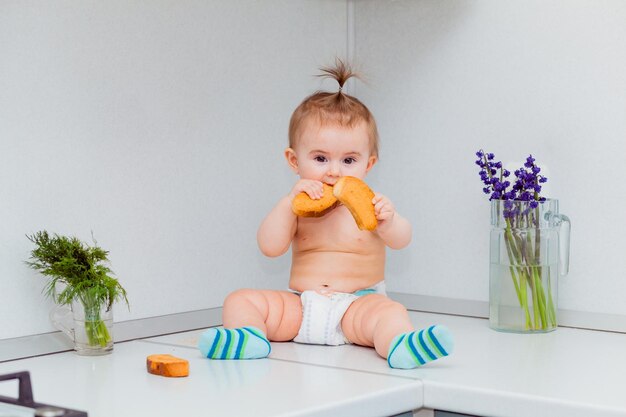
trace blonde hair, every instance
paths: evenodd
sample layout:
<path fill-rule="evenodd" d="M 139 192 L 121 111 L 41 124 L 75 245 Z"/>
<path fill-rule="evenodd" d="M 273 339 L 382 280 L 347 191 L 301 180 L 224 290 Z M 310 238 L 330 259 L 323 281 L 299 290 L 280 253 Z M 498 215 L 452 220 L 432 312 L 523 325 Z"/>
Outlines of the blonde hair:
<path fill-rule="evenodd" d="M 307 122 L 312 119 L 323 125 L 328 124 L 338 124 L 339 126 L 352 128 L 362 122 L 366 123 L 369 139 L 369 146 L 371 155 L 378 156 L 378 147 L 379 137 L 375 120 L 368 108 L 358 99 L 343 92 L 343 88 L 347 80 L 353 77 L 360 78 L 358 74 L 354 72 L 350 66 L 337 58 L 333 67 L 321 67 L 319 76 L 325 78 L 331 78 L 337 81 L 340 89 L 335 93 L 319 91 L 305 98 L 292 114 L 289 127 L 289 147 L 294 148 Z"/>

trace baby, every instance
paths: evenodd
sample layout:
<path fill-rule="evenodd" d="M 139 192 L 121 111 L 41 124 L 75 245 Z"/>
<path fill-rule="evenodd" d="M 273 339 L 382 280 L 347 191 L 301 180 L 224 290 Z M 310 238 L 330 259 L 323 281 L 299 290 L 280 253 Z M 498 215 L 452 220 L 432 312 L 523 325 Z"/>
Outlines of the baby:
<path fill-rule="evenodd" d="M 410 369 L 450 354 L 453 348 L 453 340 L 447 328 L 437 325 L 415 332 L 405 307 L 385 295 L 384 274 L 386 247 L 401 249 L 410 243 L 412 233 L 410 223 L 396 211 L 392 201 L 377 192 L 372 200 L 379 226 L 373 231 L 360 231 L 348 209 L 340 204 L 322 217 L 296 217 L 292 211 L 292 199 L 303 191 L 315 200 L 323 195 L 323 183 L 334 185 L 341 176 L 351 176 L 363 179 L 378 160 L 378 135 L 375 121 L 368 108 L 357 99 L 341 91 L 347 80 L 356 74 L 338 59 L 334 68 L 322 68 L 322 76 L 334 78 L 340 84 L 338 93 L 318 92 L 305 99 L 294 111 L 289 125 L 289 147 L 284 151 L 287 162 L 299 179 L 288 194 L 279 201 L 263 221 L 257 233 L 258 246 L 264 255 L 271 257 L 281 256 L 292 246 L 292 264 L 288 291 L 242 289 L 231 293 L 223 303 L 223 328 L 211 328 L 201 335 L 199 347 L 203 355 L 211 359 L 250 359 L 267 357 L 271 349 L 269 340 L 332 345 L 351 343 L 374 348 L 381 357 L 386 358 L 390 367 Z"/>

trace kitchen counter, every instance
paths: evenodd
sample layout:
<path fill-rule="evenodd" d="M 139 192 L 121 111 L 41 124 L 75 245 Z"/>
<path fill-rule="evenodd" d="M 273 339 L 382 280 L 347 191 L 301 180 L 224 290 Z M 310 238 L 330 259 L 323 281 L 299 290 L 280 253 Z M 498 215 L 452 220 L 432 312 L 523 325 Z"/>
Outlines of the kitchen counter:
<path fill-rule="evenodd" d="M 372 349 L 355 346 L 319 346 L 290 343 L 273 343 L 269 359 L 244 361 L 212 361 L 202 358 L 195 346 L 200 330 L 115 344 L 113 355 L 98 357 L 82 357 L 70 352 L 0 363 L 0 374 L 23 370 L 31 371 L 35 401 L 86 410 L 91 417 L 181 415 L 183 411 L 219 416 L 315 416 L 319 415 L 364 416 L 392 415 L 422 407 L 485 416 L 515 417 L 519 416 L 582 417 L 626 416 L 626 358 L 626 334 L 563 328 L 548 334 L 524 335 L 494 332 L 483 319 L 415 312 L 410 312 L 412 321 L 419 328 L 438 323 L 447 325 L 455 335 L 456 347 L 453 355 L 414 370 L 392 370 Z M 169 353 L 190 360 L 189 378 L 169 379 L 148 374 L 145 370 L 145 357 L 154 353 Z M 15 396 L 15 392 L 9 392 L 0 384 L 0 394 Z"/>

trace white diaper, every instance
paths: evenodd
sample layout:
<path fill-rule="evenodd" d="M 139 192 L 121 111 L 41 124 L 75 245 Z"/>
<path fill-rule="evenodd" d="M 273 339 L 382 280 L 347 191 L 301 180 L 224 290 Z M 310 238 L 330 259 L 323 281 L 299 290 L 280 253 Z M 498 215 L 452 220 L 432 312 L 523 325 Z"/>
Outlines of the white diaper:
<path fill-rule="evenodd" d="M 376 293 L 386 295 L 384 280 L 373 287 L 353 293 L 343 293 L 337 292 L 326 294 L 311 290 L 305 291 L 301 294 L 301 298 L 303 313 L 302 322 L 298 335 L 294 338 L 294 342 L 310 344 L 335 345 L 334 346 L 349 343 L 342 331 L 341 326 L 341 321 L 345 313 L 351 304 L 361 296 L 372 293 Z"/>

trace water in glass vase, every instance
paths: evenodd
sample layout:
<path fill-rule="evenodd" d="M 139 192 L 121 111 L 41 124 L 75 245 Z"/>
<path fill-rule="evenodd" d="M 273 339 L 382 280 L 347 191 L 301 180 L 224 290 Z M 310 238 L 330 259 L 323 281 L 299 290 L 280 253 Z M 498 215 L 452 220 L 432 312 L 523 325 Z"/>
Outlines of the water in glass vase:
<path fill-rule="evenodd" d="M 494 263 L 490 264 L 490 327 L 496 330 L 521 333 L 536 332 L 549 332 L 557 328 L 556 305 L 558 287 L 557 284 L 558 264 L 554 262 L 548 265 L 536 266 L 525 266 Z"/>
<path fill-rule="evenodd" d="M 113 351 L 113 339 L 111 330 L 113 327 L 113 317 L 110 315 L 104 315 L 98 320 L 87 320 L 74 318 L 74 348 L 78 354 L 88 356 L 102 355 Z"/>

